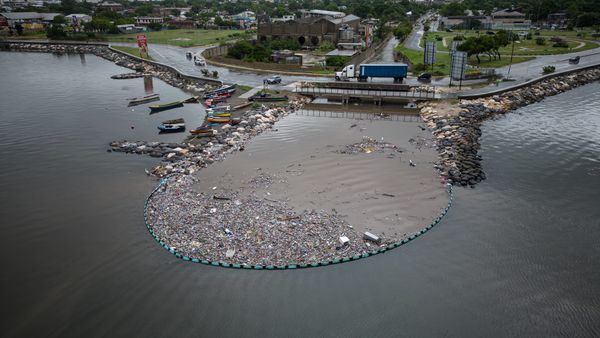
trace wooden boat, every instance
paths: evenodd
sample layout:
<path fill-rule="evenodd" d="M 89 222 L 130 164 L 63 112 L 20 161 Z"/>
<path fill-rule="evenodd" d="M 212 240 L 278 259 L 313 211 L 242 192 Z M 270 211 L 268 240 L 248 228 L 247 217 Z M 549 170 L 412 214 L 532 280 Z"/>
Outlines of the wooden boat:
<path fill-rule="evenodd" d="M 145 74 L 140 72 L 136 72 L 132 73 L 129 73 L 119 74 L 111 76 L 111 79 L 127 79 L 140 78 L 145 76 Z"/>
<path fill-rule="evenodd" d="M 261 102 L 270 102 L 287 101 L 289 97 L 285 96 L 275 96 L 268 94 L 263 93 L 263 94 L 254 95 L 248 98 L 248 101 Z"/>
<path fill-rule="evenodd" d="M 236 110 L 244 108 L 249 106 L 253 103 L 251 102 L 246 102 L 244 103 L 233 107 L 232 110 Z"/>
<path fill-rule="evenodd" d="M 183 106 L 183 102 L 181 101 L 175 101 L 168 103 L 159 105 L 155 105 L 148 107 L 151 109 L 151 113 L 155 113 L 158 112 L 175 108 L 181 107 Z"/>
<path fill-rule="evenodd" d="M 207 120 L 208 122 L 217 123 L 227 123 L 231 121 L 231 118 L 227 117 L 208 117 Z"/>
<path fill-rule="evenodd" d="M 152 95 L 147 95 L 145 96 L 132 98 L 128 99 L 128 106 L 132 106 L 141 104 L 154 101 L 160 100 L 159 95 L 160 94 L 150 94 Z"/>
<path fill-rule="evenodd" d="M 206 109 L 207 112 L 213 112 L 211 113 L 222 112 L 226 112 L 230 111 L 230 106 L 228 105 L 216 105 L 218 106 L 211 107 Z"/>
<path fill-rule="evenodd" d="M 183 118 L 177 118 L 179 119 L 167 120 L 162 122 L 157 128 L 162 132 L 177 132 L 184 131 L 185 129 L 185 122 Z"/>
<path fill-rule="evenodd" d="M 231 119 L 230 123 L 232 126 L 240 124 L 241 120 L 241 118 L 234 118 L 232 119 Z"/>
<path fill-rule="evenodd" d="M 191 134 L 198 135 L 205 135 L 209 136 L 213 135 L 213 130 L 210 126 L 205 124 L 190 131 Z"/>
<path fill-rule="evenodd" d="M 234 84 L 232 85 L 224 85 L 221 87 L 217 89 L 207 92 L 206 95 L 222 94 L 223 93 L 233 94 L 234 93 L 236 89 L 236 85 Z"/>
<path fill-rule="evenodd" d="M 187 99 L 182 101 L 184 103 L 198 103 L 200 100 L 200 96 L 193 96 Z"/>
<path fill-rule="evenodd" d="M 221 103 L 226 102 L 226 98 L 212 98 L 205 101 L 205 105 L 210 108 L 210 107 L 214 108 L 218 103 Z"/>
<path fill-rule="evenodd" d="M 218 112 L 216 113 L 208 113 L 208 116 L 211 117 L 231 117 L 231 115 L 230 113 Z"/>

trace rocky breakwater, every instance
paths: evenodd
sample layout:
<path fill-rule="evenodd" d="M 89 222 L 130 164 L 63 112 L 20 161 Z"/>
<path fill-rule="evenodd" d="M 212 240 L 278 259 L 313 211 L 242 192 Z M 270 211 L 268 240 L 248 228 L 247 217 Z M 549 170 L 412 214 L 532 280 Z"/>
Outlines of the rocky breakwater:
<path fill-rule="evenodd" d="M 114 50 L 110 49 L 108 45 L 64 44 L 56 43 L 44 43 L 12 42 L 8 44 L 8 49 L 14 51 L 39 52 L 64 54 L 68 53 L 77 54 L 92 54 L 110 61 L 120 66 L 134 70 L 148 76 L 153 76 L 158 78 L 175 87 L 183 89 L 193 93 L 198 93 L 215 88 L 217 84 L 213 82 L 209 83 L 195 78 L 191 78 L 184 76 L 172 68 L 155 63 L 145 61 Z"/>
<path fill-rule="evenodd" d="M 546 97 L 558 94 L 579 86 L 600 80 L 600 67 L 545 79 L 531 85 L 496 95 L 469 100 L 460 100 L 457 104 L 441 103 L 427 103 L 421 107 L 421 117 L 425 121 L 435 137 L 439 158 L 437 168 L 445 181 L 452 184 L 473 187 L 479 182 L 487 178 L 481 167 L 481 156 L 477 154 L 480 147 L 479 140 L 481 133 L 480 125 L 483 121 L 500 116 L 508 112 L 533 103 L 539 102 Z"/>

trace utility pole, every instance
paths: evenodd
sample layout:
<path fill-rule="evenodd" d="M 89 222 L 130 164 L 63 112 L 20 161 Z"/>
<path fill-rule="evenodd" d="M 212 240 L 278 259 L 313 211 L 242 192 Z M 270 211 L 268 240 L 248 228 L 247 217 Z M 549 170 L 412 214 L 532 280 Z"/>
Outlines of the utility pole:
<path fill-rule="evenodd" d="M 513 32 L 511 29 L 510 35 L 509 35 L 512 40 L 512 48 L 511 55 L 509 63 L 509 68 L 508 70 L 506 79 L 510 79 L 510 73 L 512 65 L 514 53 L 515 45 L 515 37 L 513 36 Z"/>

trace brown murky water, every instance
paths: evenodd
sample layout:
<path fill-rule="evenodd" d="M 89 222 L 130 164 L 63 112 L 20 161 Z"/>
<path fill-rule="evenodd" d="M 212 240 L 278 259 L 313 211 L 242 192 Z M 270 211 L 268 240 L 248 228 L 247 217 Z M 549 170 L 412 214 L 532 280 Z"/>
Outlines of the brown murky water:
<path fill-rule="evenodd" d="M 302 113 L 289 116 L 275 125 L 273 131 L 268 131 L 252 140 L 243 151 L 231 155 L 224 161 L 213 165 L 199 172 L 200 181 L 195 188 L 200 191 L 211 191 L 216 194 L 242 190 L 249 191 L 248 180 L 260 174 L 276 177 L 275 182 L 264 189 L 252 189 L 269 201 L 286 201 L 299 212 L 303 210 L 333 210 L 342 215 L 359 232 L 367 231 L 390 238 L 400 238 L 427 225 L 447 203 L 447 195 L 432 165 L 436 158 L 435 150 L 431 148 L 430 134 L 419 127 L 419 122 L 404 122 L 387 119 L 374 119 L 373 115 L 360 114 L 360 119 L 310 116 Z M 396 146 L 392 148 L 381 149 L 365 142 L 365 137 Z"/>

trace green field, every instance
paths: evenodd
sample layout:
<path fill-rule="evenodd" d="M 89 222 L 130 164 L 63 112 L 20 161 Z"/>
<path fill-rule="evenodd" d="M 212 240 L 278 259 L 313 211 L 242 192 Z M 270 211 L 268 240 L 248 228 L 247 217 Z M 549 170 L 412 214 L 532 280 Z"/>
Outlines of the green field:
<path fill-rule="evenodd" d="M 552 55 L 583 51 L 598 48 L 600 45 L 585 39 L 575 37 L 576 31 L 570 36 L 562 36 L 568 44 L 569 48 L 552 47 L 554 43 L 548 40 L 552 36 L 560 36 L 555 34 L 551 35 L 544 35 L 542 30 L 539 35 L 547 39 L 545 45 L 537 45 L 535 39 L 537 36 L 533 36 L 532 40 L 523 39 L 515 43 L 515 48 L 514 55 Z M 429 32 L 423 37 L 436 42 L 437 51 L 448 51 L 448 47 L 451 43 L 452 39 L 457 35 L 462 35 L 466 37 L 475 36 L 479 34 L 473 31 L 459 32 Z M 504 55 L 510 55 L 512 50 L 512 44 L 500 49 L 500 53 Z M 443 46 L 443 41 L 436 41 L 436 35 L 442 37 L 448 46 Z M 552 31 L 555 33 L 565 33 L 561 31 Z M 482 31 L 480 33 L 486 33 Z"/>
<path fill-rule="evenodd" d="M 112 46 L 112 48 L 116 49 L 135 56 L 152 61 L 153 59 L 150 55 L 146 56 L 142 56 L 138 47 L 117 46 L 116 46 Z"/>
<path fill-rule="evenodd" d="M 413 68 L 413 73 L 417 74 L 424 72 L 429 72 L 435 75 L 449 75 L 451 58 L 449 53 L 436 53 L 436 63 L 432 70 L 431 66 L 426 70 L 419 70 L 415 71 Z M 510 61 L 510 57 L 504 57 L 500 60 L 491 60 L 486 56 L 481 55 L 481 64 L 477 64 L 476 58 L 472 56 L 469 60 L 469 64 L 473 66 L 478 66 L 482 68 L 500 68 L 509 65 Z M 410 61 L 413 66 L 422 65 L 423 63 L 423 52 L 409 49 L 400 44 L 396 49 L 396 50 L 406 56 Z M 513 64 L 531 60 L 534 57 L 513 57 Z"/>
<path fill-rule="evenodd" d="M 178 29 L 174 30 L 164 30 L 153 32 L 149 32 L 145 33 L 149 43 L 173 45 L 184 47 L 206 45 L 229 41 L 235 39 L 247 36 L 247 31 L 239 30 L 211 30 L 189 29 Z M 105 35 L 106 39 L 111 42 L 136 42 L 137 32 L 131 34 L 109 35 Z"/>

